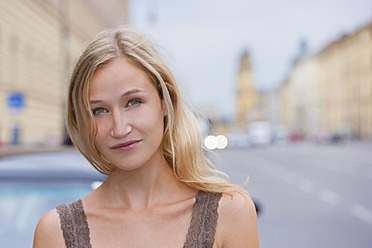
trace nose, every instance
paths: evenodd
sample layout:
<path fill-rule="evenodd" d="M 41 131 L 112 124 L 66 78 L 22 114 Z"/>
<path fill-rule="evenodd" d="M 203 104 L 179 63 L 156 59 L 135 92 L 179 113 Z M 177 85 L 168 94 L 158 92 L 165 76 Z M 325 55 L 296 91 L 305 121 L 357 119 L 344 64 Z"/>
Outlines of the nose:
<path fill-rule="evenodd" d="M 133 129 L 132 127 L 126 119 L 123 113 L 114 113 L 113 116 L 113 125 L 111 131 L 111 136 L 115 138 L 120 139 L 125 137 L 130 133 L 131 133 Z"/>

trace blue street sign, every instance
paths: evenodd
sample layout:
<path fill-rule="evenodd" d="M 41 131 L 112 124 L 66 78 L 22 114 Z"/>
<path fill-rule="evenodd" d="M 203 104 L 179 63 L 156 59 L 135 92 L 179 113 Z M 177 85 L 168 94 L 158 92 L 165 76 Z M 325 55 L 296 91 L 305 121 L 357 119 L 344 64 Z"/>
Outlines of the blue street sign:
<path fill-rule="evenodd" d="M 25 97 L 22 93 L 17 92 L 9 94 L 7 101 L 7 103 L 8 107 L 12 110 L 22 110 L 25 106 Z"/>

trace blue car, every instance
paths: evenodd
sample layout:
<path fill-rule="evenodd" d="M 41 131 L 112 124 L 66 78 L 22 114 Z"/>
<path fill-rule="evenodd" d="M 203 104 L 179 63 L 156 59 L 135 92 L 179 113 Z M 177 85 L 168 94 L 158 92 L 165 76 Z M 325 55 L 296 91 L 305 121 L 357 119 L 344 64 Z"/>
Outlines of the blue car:
<path fill-rule="evenodd" d="M 40 218 L 48 211 L 63 203 L 68 204 L 73 202 L 81 198 L 99 186 L 105 180 L 106 176 L 99 173 L 90 165 L 80 153 L 76 152 L 58 152 L 54 153 L 34 154 L 0 158 L 0 233 L 1 247 L 31 247 L 33 242 L 33 237 L 35 228 Z"/>

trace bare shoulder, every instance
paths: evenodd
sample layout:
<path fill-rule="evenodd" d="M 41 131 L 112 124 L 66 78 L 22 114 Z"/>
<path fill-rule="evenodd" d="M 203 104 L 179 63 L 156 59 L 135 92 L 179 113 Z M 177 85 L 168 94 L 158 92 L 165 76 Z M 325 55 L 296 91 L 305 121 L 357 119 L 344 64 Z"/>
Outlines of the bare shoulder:
<path fill-rule="evenodd" d="M 242 193 L 236 192 L 230 193 L 224 193 L 220 201 L 219 206 L 219 215 L 222 220 L 228 223 L 230 221 L 236 224 L 236 220 L 242 219 L 244 221 L 252 221 L 256 222 L 256 212 L 254 204 L 250 197 Z"/>
<path fill-rule="evenodd" d="M 224 193 L 220 201 L 218 211 L 219 215 L 216 233 L 217 247 L 229 248 L 242 247 L 251 248 L 255 248 L 259 247 L 257 224 L 257 218 L 255 206 L 250 197 L 238 192 L 234 192 L 230 193 Z"/>
<path fill-rule="evenodd" d="M 65 247 L 65 244 L 62 231 L 60 225 L 60 221 L 59 216 L 56 210 L 57 209 L 53 209 L 48 212 L 41 218 L 36 227 L 33 247 L 36 248 L 50 247 L 53 243 L 53 247 Z"/>

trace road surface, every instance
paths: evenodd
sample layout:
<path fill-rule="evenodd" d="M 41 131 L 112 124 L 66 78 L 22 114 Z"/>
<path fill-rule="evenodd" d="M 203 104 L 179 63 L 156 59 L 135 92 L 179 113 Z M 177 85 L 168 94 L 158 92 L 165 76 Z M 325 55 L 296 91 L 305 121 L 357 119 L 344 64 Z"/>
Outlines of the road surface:
<path fill-rule="evenodd" d="M 372 144 L 366 143 L 349 143 L 333 145 L 323 145 L 307 143 L 297 143 L 299 144 L 274 145 L 263 148 L 233 148 L 216 151 L 217 157 L 210 158 L 216 163 L 217 167 L 227 173 L 235 183 L 243 184 L 249 175 L 249 182 L 246 188 L 261 208 L 258 220 L 261 248 L 305 248 L 309 247 L 366 248 L 372 248 Z"/>

